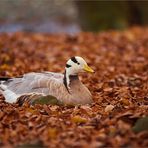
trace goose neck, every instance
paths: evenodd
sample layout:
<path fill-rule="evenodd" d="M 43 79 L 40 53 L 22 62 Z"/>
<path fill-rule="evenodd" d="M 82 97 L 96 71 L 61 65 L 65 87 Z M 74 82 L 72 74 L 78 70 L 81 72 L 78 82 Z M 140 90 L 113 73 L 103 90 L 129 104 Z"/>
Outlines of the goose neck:
<path fill-rule="evenodd" d="M 76 80 L 80 80 L 79 79 L 78 75 L 69 75 L 65 70 L 64 77 L 64 84 L 67 90 L 69 91 L 70 89 L 70 83 Z"/>

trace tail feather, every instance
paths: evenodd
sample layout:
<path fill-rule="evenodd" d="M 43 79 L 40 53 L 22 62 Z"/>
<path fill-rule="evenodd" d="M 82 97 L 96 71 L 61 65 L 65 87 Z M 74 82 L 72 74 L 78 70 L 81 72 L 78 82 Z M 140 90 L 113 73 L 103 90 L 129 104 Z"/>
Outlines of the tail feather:
<path fill-rule="evenodd" d="M 9 83 L 12 79 L 13 78 L 4 77 L 0 77 L 0 93 L 2 93 L 4 95 L 5 99 L 5 101 L 11 103 L 16 102 L 17 96 L 16 94 L 7 88 L 7 83 Z"/>
<path fill-rule="evenodd" d="M 6 90 L 2 87 L 5 85 L 2 85 L 8 82 L 9 83 L 12 79 L 13 78 L 5 77 L 0 77 L 0 90 Z"/>
<path fill-rule="evenodd" d="M 5 90 L 4 85 L 3 84 L 7 81 L 11 79 L 12 78 L 4 77 L 0 77 L 0 92 Z"/>
<path fill-rule="evenodd" d="M 0 77 L 0 81 L 6 81 L 13 78 L 8 77 Z"/>

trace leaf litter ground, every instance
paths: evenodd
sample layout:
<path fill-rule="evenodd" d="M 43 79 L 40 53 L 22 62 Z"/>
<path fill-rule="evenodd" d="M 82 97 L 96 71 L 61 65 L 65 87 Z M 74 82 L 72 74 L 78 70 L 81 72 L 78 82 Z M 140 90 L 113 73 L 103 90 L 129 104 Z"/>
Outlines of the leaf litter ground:
<path fill-rule="evenodd" d="M 90 90 L 93 95 L 94 102 L 91 106 L 83 105 L 84 106 L 71 107 L 51 105 L 40 105 L 30 106 L 26 104 L 19 106 L 16 104 L 9 104 L 4 101 L 4 97 L 0 95 L 0 146 L 9 147 L 29 147 L 33 146 L 38 147 L 44 146 L 53 147 L 127 147 L 148 147 L 148 132 L 144 130 L 140 132 L 134 132 L 135 124 L 137 120 L 148 115 L 148 28 L 132 28 L 121 32 L 115 31 L 103 32 L 98 34 L 88 33 L 83 33 L 73 36 L 63 34 L 53 35 L 34 33 L 16 33 L 0 34 L 0 76 L 11 77 L 21 75 L 28 72 L 37 71 L 45 71 L 64 72 L 65 63 L 70 57 L 75 55 L 82 56 L 95 71 L 95 74 L 83 75 L 81 76 L 82 80 Z"/>

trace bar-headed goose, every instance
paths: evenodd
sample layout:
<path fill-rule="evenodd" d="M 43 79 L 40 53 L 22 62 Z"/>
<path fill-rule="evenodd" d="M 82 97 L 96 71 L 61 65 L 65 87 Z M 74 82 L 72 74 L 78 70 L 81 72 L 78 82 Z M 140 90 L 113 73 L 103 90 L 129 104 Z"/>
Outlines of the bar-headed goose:
<path fill-rule="evenodd" d="M 31 103 L 33 99 L 38 97 L 39 96 L 47 96 L 49 95 L 55 97 L 61 102 L 65 104 L 77 105 L 78 104 L 89 104 L 93 102 L 91 94 L 89 90 L 85 86 L 79 79 L 78 74 L 82 72 L 88 72 L 92 73 L 94 72 L 87 64 L 85 60 L 81 57 L 76 56 L 71 58 L 67 61 L 64 74 L 49 72 L 36 72 L 38 73 L 33 72 L 25 74 L 21 77 L 15 78 L 0 78 L 0 92 L 4 95 L 5 99 L 5 101 L 10 103 L 14 103 L 18 102 L 22 104 L 26 101 L 30 102 Z"/>

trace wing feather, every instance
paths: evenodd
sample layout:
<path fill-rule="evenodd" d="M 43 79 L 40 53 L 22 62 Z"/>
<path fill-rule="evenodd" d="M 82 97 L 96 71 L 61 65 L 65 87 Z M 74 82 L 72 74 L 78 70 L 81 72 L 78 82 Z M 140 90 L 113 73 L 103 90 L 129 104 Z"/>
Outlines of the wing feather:
<path fill-rule="evenodd" d="M 13 100 L 16 100 L 14 101 L 15 103 L 17 99 L 16 96 L 19 97 L 24 95 L 33 94 L 40 94 L 44 96 L 48 95 L 53 94 L 54 90 L 56 90 L 60 87 L 62 86 L 63 88 L 63 74 L 48 72 L 44 72 L 40 73 L 29 73 L 22 76 L 24 77 L 20 78 L 14 78 L 7 81 L 2 84 L 6 87 L 5 88 L 3 92 L 1 92 L 5 95 L 3 96 L 7 96 L 11 97 L 11 103 L 12 101 L 12 96 L 5 93 L 9 91 L 8 90 L 12 93 L 16 95 L 15 96 Z M 6 98 L 7 102 L 9 102 L 9 98 Z M 23 100 L 25 100 L 24 98 Z"/>

